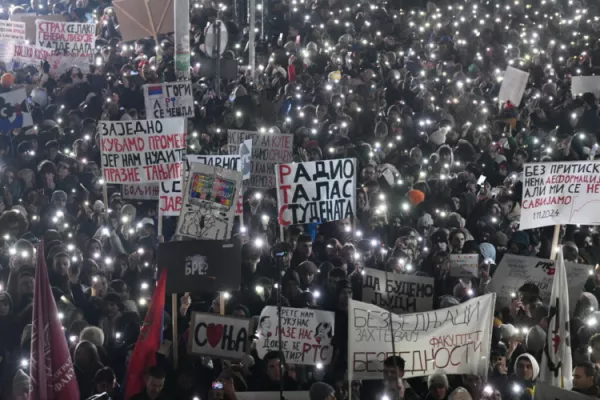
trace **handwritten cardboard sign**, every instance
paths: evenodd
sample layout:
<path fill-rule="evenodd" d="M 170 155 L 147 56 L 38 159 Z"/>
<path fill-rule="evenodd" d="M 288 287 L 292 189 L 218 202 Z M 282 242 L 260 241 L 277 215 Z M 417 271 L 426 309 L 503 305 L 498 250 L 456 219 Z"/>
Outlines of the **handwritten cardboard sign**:
<path fill-rule="evenodd" d="M 350 300 L 348 319 L 349 350 L 348 351 L 349 379 L 381 379 L 383 370 L 383 360 L 394 354 L 393 349 L 395 345 L 396 354 L 405 360 L 405 378 L 430 375 L 442 369 L 446 374 L 462 374 L 485 375 L 488 367 L 491 339 L 494 304 L 494 294 L 488 294 L 468 301 L 457 306 L 421 313 L 397 315 L 371 304 Z"/>
<path fill-rule="evenodd" d="M 13 68 L 21 68 L 29 65 L 40 66 L 43 61 L 47 61 L 50 66 L 49 75 L 55 78 L 59 77 L 70 68 L 75 67 L 79 68 L 84 74 L 89 72 L 89 67 L 92 62 L 92 58 L 88 55 L 68 55 L 56 53 L 53 49 L 33 45 L 29 45 L 21 43 L 8 43 L 6 46 L 6 56 L 2 55 L 4 62 L 13 62 Z"/>
<path fill-rule="evenodd" d="M 194 117 L 194 101 L 192 88 L 192 84 L 189 82 L 176 82 L 157 84 L 147 84 L 143 86 L 146 112 L 146 117 L 159 119 L 164 118 L 183 117 L 190 118 Z"/>
<path fill-rule="evenodd" d="M 423 277 L 386 272 L 369 268 L 364 268 L 365 273 L 363 277 L 362 297 L 362 301 L 376 305 L 394 313 L 399 314 L 428 311 L 433 308 L 434 294 L 434 278 L 428 277 Z"/>
<path fill-rule="evenodd" d="M 282 349 L 287 363 L 305 365 L 330 364 L 333 354 L 333 347 L 331 341 L 334 334 L 334 324 L 335 318 L 333 312 L 309 309 L 300 309 L 288 307 L 282 307 Z M 279 332 L 277 306 L 267 306 L 261 311 L 257 332 L 256 350 L 261 360 L 270 351 L 279 351 Z"/>
<path fill-rule="evenodd" d="M 357 174 L 355 159 L 348 158 L 322 161 L 287 164 L 280 164 L 275 167 L 276 171 L 278 210 L 278 219 L 281 226 L 340 220 L 353 217 L 355 213 L 356 178 Z"/>
<path fill-rule="evenodd" d="M 25 41 L 26 37 L 26 25 L 24 22 L 12 21 L 0 20 L 0 39 L 5 40 L 12 40 L 18 42 Z"/>
<path fill-rule="evenodd" d="M 600 171 L 600 161 L 577 161 L 571 162 L 535 163 L 525 164 L 523 178 L 523 193 L 521 209 L 520 229 L 522 230 L 559 224 L 575 224 L 600 225 Z"/>
<path fill-rule="evenodd" d="M 256 189 L 267 189 L 276 187 L 274 164 L 291 163 L 293 160 L 293 135 L 289 134 L 282 134 L 260 133 L 252 131 L 236 130 L 228 130 L 228 149 L 229 154 L 237 154 L 242 143 L 248 139 L 252 139 L 252 164 L 250 180 L 245 187 Z"/>
<path fill-rule="evenodd" d="M 39 19 L 35 21 L 36 25 L 36 45 L 53 49 L 63 54 L 78 55 L 91 55 L 95 53 L 96 28 L 96 23 L 81 23 L 75 22 L 53 21 Z"/>
<path fill-rule="evenodd" d="M 168 118 L 170 119 L 126 121 L 98 121 L 98 131 L 100 135 L 100 142 L 103 174 L 106 182 L 124 184 L 160 182 L 180 177 L 182 173 L 182 163 L 185 149 L 187 145 L 183 118 Z"/>
<path fill-rule="evenodd" d="M 475 254 L 450 254 L 450 266 L 449 275 L 452 277 L 479 277 L 479 255 Z"/>
<path fill-rule="evenodd" d="M 221 316 L 209 313 L 204 313 L 196 312 L 192 314 L 190 323 L 189 350 L 190 354 L 207 356 L 228 359 L 239 359 L 249 351 L 251 335 L 250 326 L 251 320 L 247 319 Z"/>
<path fill-rule="evenodd" d="M 151 184 L 126 184 L 122 185 L 122 194 L 124 199 L 131 200 L 154 200 L 158 199 L 159 195 L 159 184 L 149 183 Z"/>
<path fill-rule="evenodd" d="M 553 260 L 521 256 L 510 254 L 505 254 L 497 268 L 486 290 L 497 294 L 497 302 L 499 307 L 509 307 L 512 300 L 512 294 L 517 293 L 519 288 L 526 283 L 533 283 L 539 288 L 540 298 L 544 304 L 549 304 L 555 270 Z M 589 273 L 593 270 L 593 266 L 569 262 L 565 262 L 569 287 L 569 304 L 576 304 L 583 289 L 584 284 L 589 277 Z M 571 312 L 575 311 L 573 306 Z"/>

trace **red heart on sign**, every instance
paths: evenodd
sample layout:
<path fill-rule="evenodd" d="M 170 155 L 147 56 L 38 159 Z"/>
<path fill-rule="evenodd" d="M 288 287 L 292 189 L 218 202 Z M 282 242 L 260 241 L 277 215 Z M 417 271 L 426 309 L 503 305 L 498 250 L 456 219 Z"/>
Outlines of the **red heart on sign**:
<path fill-rule="evenodd" d="M 213 348 L 217 346 L 220 342 L 224 331 L 224 327 L 222 324 L 216 325 L 212 323 L 208 325 L 207 330 L 207 338 L 209 343 Z"/>

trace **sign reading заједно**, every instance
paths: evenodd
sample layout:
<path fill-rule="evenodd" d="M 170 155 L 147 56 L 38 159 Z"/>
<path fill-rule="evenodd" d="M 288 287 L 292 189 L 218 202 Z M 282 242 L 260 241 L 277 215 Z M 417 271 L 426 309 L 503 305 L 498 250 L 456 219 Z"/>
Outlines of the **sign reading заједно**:
<path fill-rule="evenodd" d="M 570 162 L 534 163 L 525 165 L 523 176 L 523 194 L 521 208 L 520 230 L 530 229 L 559 224 L 577 224 L 600 225 L 600 171 L 600 161 L 577 161 Z"/>
<path fill-rule="evenodd" d="M 160 120 L 114 121 L 99 121 L 98 126 L 100 141 L 103 175 L 106 182 L 119 184 L 161 182 L 165 180 L 178 179 L 182 176 L 182 164 L 186 143 L 186 134 L 184 130 L 184 121 L 181 117 Z"/>

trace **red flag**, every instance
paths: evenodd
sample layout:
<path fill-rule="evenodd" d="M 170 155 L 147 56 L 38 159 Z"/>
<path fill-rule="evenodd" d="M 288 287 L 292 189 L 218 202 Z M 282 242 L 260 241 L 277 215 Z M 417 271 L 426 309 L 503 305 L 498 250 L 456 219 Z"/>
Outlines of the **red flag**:
<path fill-rule="evenodd" d="M 52 294 L 44 253 L 43 239 L 39 244 L 37 254 L 37 264 L 35 275 L 32 332 L 30 360 L 31 387 L 29 396 L 30 400 L 63 400 L 79 399 L 79 390 L 65 335 L 60 322 L 55 301 Z"/>
<path fill-rule="evenodd" d="M 163 269 L 156 288 L 149 305 L 148 313 L 147 313 L 137 341 L 130 359 L 125 381 L 126 386 L 125 391 L 125 398 L 126 400 L 139 393 L 144 389 L 144 376 L 147 370 L 152 366 L 156 365 L 156 354 L 160 348 L 162 335 L 163 323 L 163 315 L 165 303 L 166 289 L 166 269 Z"/>

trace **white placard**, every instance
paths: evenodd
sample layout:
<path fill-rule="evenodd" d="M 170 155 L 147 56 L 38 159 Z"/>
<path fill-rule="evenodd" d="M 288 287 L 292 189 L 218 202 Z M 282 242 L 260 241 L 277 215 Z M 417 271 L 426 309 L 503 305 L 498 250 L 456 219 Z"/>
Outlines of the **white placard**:
<path fill-rule="evenodd" d="M 433 308 L 434 294 L 434 278 L 392 273 L 369 268 L 364 268 L 362 295 L 362 301 L 376 305 L 394 313 L 399 314 L 428 311 Z"/>
<path fill-rule="evenodd" d="M 71 67 L 78 67 L 84 74 L 89 73 L 89 68 L 93 58 L 87 55 L 71 55 L 57 54 L 51 49 L 37 46 L 22 44 L 13 44 L 8 45 L 10 48 L 10 61 L 14 62 L 14 67 L 18 68 L 30 65 L 39 67 L 43 61 L 48 61 L 50 66 L 49 75 L 55 78 L 59 77 Z"/>
<path fill-rule="evenodd" d="M 333 312 L 310 309 L 302 309 L 287 307 L 282 307 L 282 350 L 287 363 L 305 365 L 329 364 L 333 356 L 333 346 L 331 342 L 334 334 L 334 327 L 335 317 Z M 261 313 L 257 330 L 256 350 L 261 360 L 270 351 L 279 351 L 279 336 L 277 306 L 266 306 Z"/>
<path fill-rule="evenodd" d="M 350 300 L 348 319 L 348 330 L 349 346 L 348 353 L 349 379 L 354 380 L 365 379 L 382 380 L 383 361 L 394 354 L 392 340 L 397 354 L 405 360 L 404 378 L 427 376 L 439 371 L 449 374 L 468 374 L 484 376 L 487 372 L 491 343 L 494 303 L 494 293 L 475 298 L 456 306 L 430 312 L 397 315 L 371 304 Z"/>
<path fill-rule="evenodd" d="M 597 96 L 600 96 L 600 76 L 573 76 L 571 79 L 571 91 L 573 96 L 582 95 L 585 93 L 590 92 Z"/>
<path fill-rule="evenodd" d="M 195 355 L 201 355 L 219 358 L 232 359 L 240 359 L 249 351 L 252 334 L 250 331 L 250 319 L 221 316 L 216 314 L 194 312 L 191 317 L 190 324 L 189 353 Z"/>
<path fill-rule="evenodd" d="M 147 184 L 126 184 L 122 185 L 122 195 L 124 199 L 131 200 L 157 200 L 159 197 L 159 185 L 154 183 Z"/>
<path fill-rule="evenodd" d="M 283 226 L 319 222 L 329 222 L 353 217 L 355 213 L 356 181 L 357 172 L 355 159 L 348 158 L 322 161 L 275 165 L 277 186 L 278 214 L 279 224 Z"/>
<path fill-rule="evenodd" d="M 24 22 L 0 20 L 0 39 L 4 41 L 11 40 L 17 42 L 24 42 L 26 38 L 26 26 Z"/>
<path fill-rule="evenodd" d="M 50 48 L 62 54 L 75 55 L 92 55 L 95 53 L 96 23 L 86 23 L 55 21 L 51 21 L 39 19 L 35 21 L 36 25 L 36 45 L 43 47 Z"/>
<path fill-rule="evenodd" d="M 505 254 L 497 268 L 493 277 L 486 290 L 497 294 L 497 302 L 499 307 L 509 307 L 512 300 L 512 293 L 517 294 L 519 288 L 526 283 L 533 283 L 539 288 L 541 301 L 545 304 L 549 303 L 550 299 L 555 269 L 553 260 L 521 256 L 510 254 Z M 570 304 L 576 304 L 582 291 L 585 283 L 593 266 L 568 262 L 565 262 L 569 287 L 569 300 Z M 571 314 L 575 308 L 571 307 Z"/>
<path fill-rule="evenodd" d="M 520 70 L 509 66 L 505 71 L 498 97 L 500 103 L 503 104 L 508 100 L 516 107 L 518 107 L 520 103 L 526 87 L 527 82 L 529 77 L 529 73 Z"/>
<path fill-rule="evenodd" d="M 190 118 L 194 117 L 194 102 L 192 84 L 189 82 L 175 82 L 159 84 L 147 84 L 143 86 L 146 112 L 146 117 L 160 119 L 164 118 L 183 117 Z"/>
<path fill-rule="evenodd" d="M 525 164 L 523 178 L 523 193 L 521 207 L 520 230 L 530 229 L 559 224 L 573 224 L 600 225 L 600 171 L 600 161 L 576 161 L 574 162 L 558 162 Z"/>
<path fill-rule="evenodd" d="M 449 275 L 452 277 L 479 277 L 479 254 L 450 254 L 450 266 Z"/>

